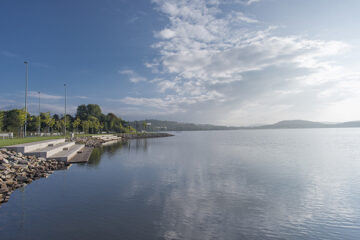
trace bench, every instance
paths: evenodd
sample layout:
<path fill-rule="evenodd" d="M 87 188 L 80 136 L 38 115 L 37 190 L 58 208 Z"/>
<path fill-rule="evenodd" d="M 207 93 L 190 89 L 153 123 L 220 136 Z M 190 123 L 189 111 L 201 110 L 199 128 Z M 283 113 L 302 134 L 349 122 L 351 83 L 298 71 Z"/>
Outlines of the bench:
<path fill-rule="evenodd" d="M 13 133 L 11 132 L 9 133 L 0 133 L 0 137 L 2 137 L 2 139 L 9 138 L 13 138 Z"/>

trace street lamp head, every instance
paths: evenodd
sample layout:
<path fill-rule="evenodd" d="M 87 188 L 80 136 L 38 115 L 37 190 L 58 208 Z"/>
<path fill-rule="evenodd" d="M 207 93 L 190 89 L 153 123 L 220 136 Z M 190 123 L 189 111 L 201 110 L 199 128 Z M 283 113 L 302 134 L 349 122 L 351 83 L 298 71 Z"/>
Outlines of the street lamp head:
<path fill-rule="evenodd" d="M 26 61 L 23 62 L 26 64 L 28 64 L 28 62 Z"/>

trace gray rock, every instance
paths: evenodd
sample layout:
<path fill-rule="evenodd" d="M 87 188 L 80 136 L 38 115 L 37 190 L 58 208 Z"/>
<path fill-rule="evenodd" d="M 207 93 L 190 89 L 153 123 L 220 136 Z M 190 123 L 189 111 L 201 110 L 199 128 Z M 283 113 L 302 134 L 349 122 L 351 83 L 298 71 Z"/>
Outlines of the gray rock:
<path fill-rule="evenodd" d="M 20 175 L 19 174 L 16 178 L 17 181 L 22 182 L 27 182 L 28 180 L 28 178 L 24 176 Z"/>
<path fill-rule="evenodd" d="M 0 193 L 7 193 L 8 192 L 8 188 L 7 188 L 6 184 L 2 184 L 0 189 Z"/>
<path fill-rule="evenodd" d="M 15 182 L 11 179 L 10 179 L 6 181 L 6 183 L 9 187 L 10 186 L 14 185 Z"/>
<path fill-rule="evenodd" d="M 0 162 L 8 164 L 10 162 L 6 159 L 4 157 Z"/>
<path fill-rule="evenodd" d="M 18 169 L 22 168 L 22 166 L 16 164 L 15 163 L 12 167 L 17 170 Z"/>
<path fill-rule="evenodd" d="M 19 161 L 18 159 L 18 164 L 22 164 L 27 165 L 29 162 L 25 160 L 21 159 Z"/>

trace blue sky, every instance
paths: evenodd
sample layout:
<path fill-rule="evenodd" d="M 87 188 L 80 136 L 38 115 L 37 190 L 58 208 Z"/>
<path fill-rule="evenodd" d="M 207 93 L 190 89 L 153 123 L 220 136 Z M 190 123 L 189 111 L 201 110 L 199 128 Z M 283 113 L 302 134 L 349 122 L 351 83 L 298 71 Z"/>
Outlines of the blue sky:
<path fill-rule="evenodd" d="M 360 1 L 314 0 L 146 0 L 139 1 L 119 0 L 95 1 L 91 0 L 63 1 L 20 1 L 2 0 L 0 6 L 0 109 L 23 107 L 25 72 L 24 60 L 29 61 L 29 110 L 36 114 L 37 104 L 37 91 L 42 93 L 42 110 L 57 113 L 63 112 L 63 83 L 68 85 L 68 106 L 73 113 L 79 104 L 98 103 L 105 112 L 113 112 L 128 120 L 151 118 L 203 123 L 234 125 L 247 125 L 274 122 L 285 119 L 303 119 L 319 121 L 344 121 L 360 119 L 360 111 L 357 105 L 360 101 L 359 45 L 360 31 L 356 24 L 360 21 Z"/>

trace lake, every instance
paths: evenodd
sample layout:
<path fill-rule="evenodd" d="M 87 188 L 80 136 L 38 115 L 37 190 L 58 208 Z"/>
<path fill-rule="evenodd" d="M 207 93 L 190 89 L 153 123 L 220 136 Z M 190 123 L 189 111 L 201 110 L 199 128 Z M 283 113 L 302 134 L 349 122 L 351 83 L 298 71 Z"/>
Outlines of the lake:
<path fill-rule="evenodd" d="M 137 140 L 133 140 L 124 145 L 118 144 L 95 150 L 88 164 L 73 165 L 67 170 L 56 172 L 46 179 L 40 179 L 13 193 L 9 202 L 0 206 L 0 239 L 147 239 L 333 239 L 360 239 L 360 129 L 349 129 L 250 130 L 195 132 L 175 132 L 175 137 Z"/>

